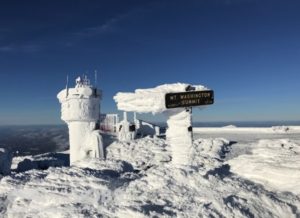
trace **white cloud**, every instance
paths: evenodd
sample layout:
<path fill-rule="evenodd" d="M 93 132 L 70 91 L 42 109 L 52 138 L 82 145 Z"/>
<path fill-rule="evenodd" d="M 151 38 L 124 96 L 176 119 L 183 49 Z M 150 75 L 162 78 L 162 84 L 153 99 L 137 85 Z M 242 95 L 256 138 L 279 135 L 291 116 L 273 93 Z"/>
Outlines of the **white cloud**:
<path fill-rule="evenodd" d="M 125 17 L 127 15 L 120 15 L 106 21 L 105 23 L 91 27 L 85 28 L 80 31 L 76 32 L 75 35 L 85 38 L 86 37 L 91 37 L 103 34 L 114 31 L 116 28 L 117 23 Z"/>
<path fill-rule="evenodd" d="M 33 43 L 26 43 L 28 44 L 14 45 L 6 45 L 0 46 L 0 52 L 17 52 L 30 53 L 34 53 L 40 51 L 43 47 L 42 45 Z"/>
<path fill-rule="evenodd" d="M 16 49 L 12 46 L 1 46 L 0 48 L 0 52 L 10 52 L 15 50 Z"/>

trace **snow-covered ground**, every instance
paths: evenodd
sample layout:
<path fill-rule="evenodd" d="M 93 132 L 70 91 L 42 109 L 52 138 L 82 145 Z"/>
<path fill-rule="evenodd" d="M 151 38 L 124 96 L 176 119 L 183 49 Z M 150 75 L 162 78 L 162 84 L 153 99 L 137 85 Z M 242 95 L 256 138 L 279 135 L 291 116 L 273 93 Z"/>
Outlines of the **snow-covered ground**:
<path fill-rule="evenodd" d="M 170 146 L 166 144 L 164 139 L 147 137 L 130 142 L 121 142 L 115 141 L 106 148 L 107 161 L 93 159 L 79 162 L 74 166 L 68 168 L 68 153 L 52 153 L 13 158 L 12 174 L 2 177 L 0 183 L 0 217 L 7 217 L 181 217 L 300 217 L 300 127 L 248 128 L 248 129 L 231 126 L 222 128 L 194 128 L 194 135 L 195 140 L 190 155 L 188 166 L 174 167 L 171 163 L 171 155 Z"/>

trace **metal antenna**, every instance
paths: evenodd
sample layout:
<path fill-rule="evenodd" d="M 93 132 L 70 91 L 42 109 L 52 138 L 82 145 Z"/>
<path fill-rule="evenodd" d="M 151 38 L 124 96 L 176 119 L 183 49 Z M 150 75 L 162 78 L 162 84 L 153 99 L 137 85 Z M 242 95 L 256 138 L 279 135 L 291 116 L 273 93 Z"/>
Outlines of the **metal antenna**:
<path fill-rule="evenodd" d="M 97 70 L 94 71 L 95 75 L 94 74 L 95 77 L 95 87 L 97 87 Z"/>
<path fill-rule="evenodd" d="M 89 71 L 87 70 L 86 69 L 85 79 L 86 85 L 89 85 L 88 78 Z"/>
<path fill-rule="evenodd" d="M 69 77 L 67 73 L 66 82 L 66 98 L 68 95 L 68 89 Z"/>

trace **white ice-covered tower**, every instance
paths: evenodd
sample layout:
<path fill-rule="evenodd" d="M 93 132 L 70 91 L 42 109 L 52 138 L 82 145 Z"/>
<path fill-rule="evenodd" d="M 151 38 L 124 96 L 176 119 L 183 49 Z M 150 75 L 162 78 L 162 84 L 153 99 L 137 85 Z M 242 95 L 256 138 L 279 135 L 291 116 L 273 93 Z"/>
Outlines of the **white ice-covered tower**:
<path fill-rule="evenodd" d="M 104 158 L 103 145 L 103 141 L 97 126 L 99 122 L 100 111 L 100 107 L 101 91 L 95 87 L 93 87 L 87 77 L 83 76 L 76 79 L 76 84 L 75 88 L 66 88 L 58 93 L 57 97 L 61 105 L 61 119 L 68 124 L 69 132 L 70 156 L 70 163 L 71 165 L 75 162 L 89 157 Z"/>

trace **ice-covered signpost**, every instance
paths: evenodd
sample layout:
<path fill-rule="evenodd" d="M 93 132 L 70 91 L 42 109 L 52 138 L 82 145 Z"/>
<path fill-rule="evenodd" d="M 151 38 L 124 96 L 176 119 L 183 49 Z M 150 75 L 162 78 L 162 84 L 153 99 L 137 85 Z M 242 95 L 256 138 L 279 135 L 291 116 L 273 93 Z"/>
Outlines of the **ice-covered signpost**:
<path fill-rule="evenodd" d="M 168 127 L 166 134 L 167 143 L 170 144 L 172 151 L 172 162 L 177 165 L 188 164 L 188 158 L 193 139 L 192 136 L 192 107 L 197 106 L 213 104 L 214 100 L 214 94 L 212 90 L 200 85 L 192 85 L 180 83 L 173 84 L 168 84 L 148 89 L 138 89 L 133 93 L 125 93 L 119 92 L 114 96 L 118 109 L 129 112 L 148 113 L 164 113 L 167 117 L 167 123 Z"/>
<path fill-rule="evenodd" d="M 92 86 L 86 76 L 82 77 L 78 77 L 76 80 L 76 84 L 75 88 L 67 88 L 63 90 L 56 96 L 61 104 L 61 119 L 65 121 L 68 125 L 69 131 L 70 155 L 70 165 L 77 161 L 89 157 L 104 158 L 103 145 L 102 138 L 99 131 L 97 127 L 100 117 L 100 102 L 101 94 L 100 90 Z"/>

